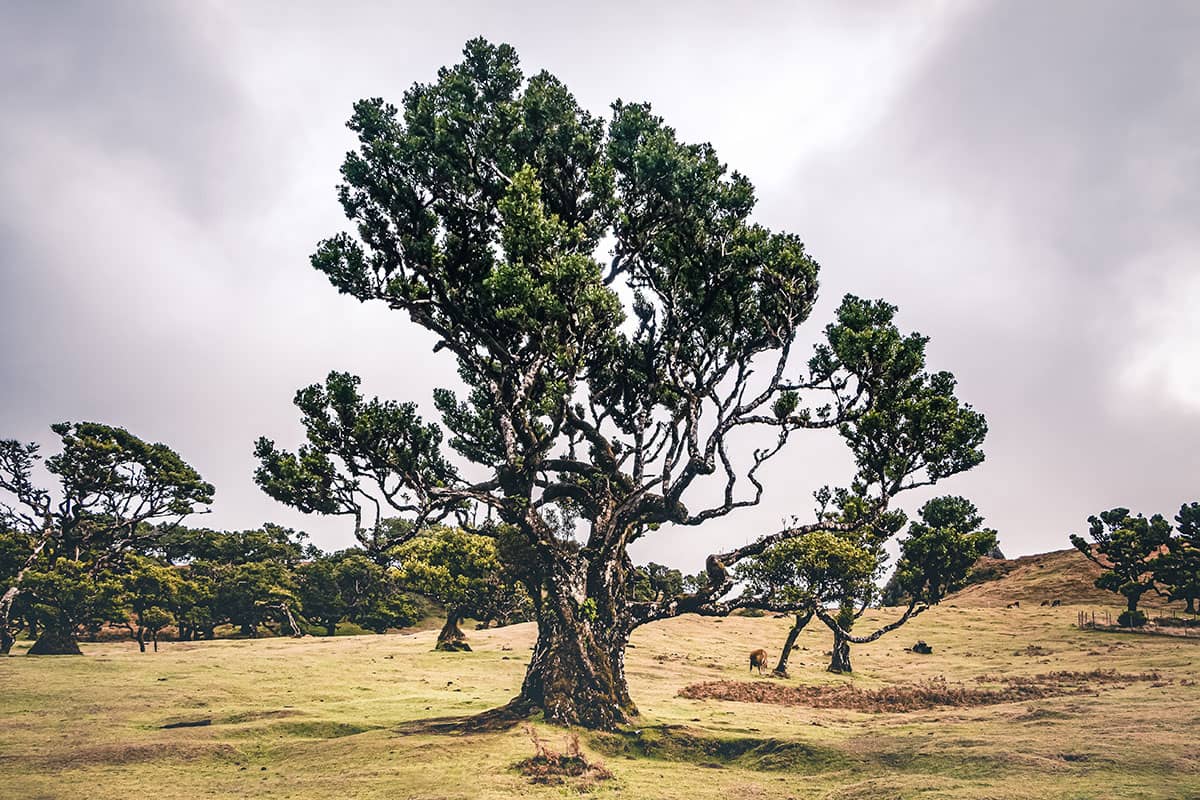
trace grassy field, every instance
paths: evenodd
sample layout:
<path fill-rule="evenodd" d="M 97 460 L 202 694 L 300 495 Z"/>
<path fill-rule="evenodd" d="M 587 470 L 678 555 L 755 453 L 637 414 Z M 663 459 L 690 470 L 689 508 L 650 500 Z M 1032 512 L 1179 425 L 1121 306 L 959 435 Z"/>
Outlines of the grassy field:
<path fill-rule="evenodd" d="M 1128 683 L 1087 682 L 1063 696 L 895 713 L 680 698 L 679 689 L 701 681 L 759 681 L 747 674 L 746 653 L 760 645 L 776 656 L 789 620 L 775 618 L 677 619 L 639 630 L 627 662 L 633 694 L 643 713 L 636 732 L 582 735 L 585 752 L 604 761 L 615 778 L 595 785 L 590 796 L 656 798 L 1200 798 L 1200 640 L 1074 630 L 1077 607 L 993 609 L 942 606 L 874 644 L 856 648 L 854 677 L 825 673 L 828 634 L 817 625 L 801 636 L 789 681 L 761 680 L 798 687 L 844 684 L 867 690 L 904 687 L 934 679 L 1004 691 L 1006 677 L 1101 669 L 1159 675 Z M 132 643 L 84 645 L 86 657 L 0 658 L 0 796 L 17 798 L 220 797 L 489 798 L 578 796 L 575 786 L 533 786 L 511 766 L 534 752 L 523 726 L 491 733 L 435 733 L 423 720 L 471 714 L 502 704 L 517 691 L 534 632 L 530 625 L 472 633 L 473 654 L 432 653 L 433 631 L 407 635 L 166 643 L 160 653 L 139 654 Z M 932 656 L 905 651 L 918 637 L 934 645 Z M 564 741 L 563 730 L 537 726 L 552 746 Z M 165 724 L 208 719 L 209 726 L 162 729 Z"/>

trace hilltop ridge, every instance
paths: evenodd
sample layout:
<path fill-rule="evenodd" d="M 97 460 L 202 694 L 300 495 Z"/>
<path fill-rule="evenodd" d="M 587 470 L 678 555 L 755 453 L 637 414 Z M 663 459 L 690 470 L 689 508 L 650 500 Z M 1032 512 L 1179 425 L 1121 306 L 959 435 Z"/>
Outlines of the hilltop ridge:
<path fill-rule="evenodd" d="M 1003 607 L 1015 602 L 1037 606 L 1043 601 L 1059 600 L 1063 605 L 1088 604 L 1117 608 L 1124 607 L 1123 597 L 1097 587 L 1093 584 L 1103 570 L 1076 550 L 1071 548 L 1009 559 L 980 558 L 973 568 L 967 586 L 946 598 L 945 603 L 966 607 Z M 1182 603 L 1169 603 L 1153 592 L 1142 597 L 1141 606 L 1152 608 L 1183 608 Z"/>

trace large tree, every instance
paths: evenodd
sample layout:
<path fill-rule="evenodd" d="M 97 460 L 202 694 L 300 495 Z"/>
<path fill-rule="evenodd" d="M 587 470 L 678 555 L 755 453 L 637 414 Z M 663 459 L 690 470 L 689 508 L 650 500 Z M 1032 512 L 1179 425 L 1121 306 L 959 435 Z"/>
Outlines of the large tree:
<path fill-rule="evenodd" d="M 1155 569 L 1170 540 L 1171 524 L 1158 513 L 1149 518 L 1139 514 L 1134 517 L 1127 508 L 1115 508 L 1088 518 L 1091 542 L 1075 534 L 1070 535 L 1071 543 L 1087 558 L 1102 567 L 1103 571 L 1095 581 L 1095 586 L 1123 595 L 1128 608 L 1119 616 L 1119 625 L 1138 628 L 1145 623 L 1145 615 L 1137 609 L 1140 598 L 1148 592 L 1156 590 Z"/>
<path fill-rule="evenodd" d="M 637 714 L 623 674 L 626 643 L 635 626 L 687 612 L 728 613 L 734 562 L 824 523 L 797 524 L 747 546 L 708 558 L 708 584 L 693 594 L 642 600 L 631 598 L 629 545 L 667 525 L 693 527 L 761 500 L 760 470 L 801 429 L 837 429 L 860 465 L 851 487 L 881 514 L 895 494 L 978 464 L 985 421 L 956 399 L 951 375 L 925 372 L 925 338 L 898 333 L 892 305 L 846 296 L 806 368 L 792 357 L 797 334 L 816 302 L 818 267 L 796 235 L 772 232 L 751 220 L 756 197 L 747 177 L 727 169 L 710 145 L 686 144 L 648 105 L 616 101 L 608 122 L 582 109 L 561 81 L 544 71 L 526 79 L 512 47 L 473 40 L 462 63 L 440 70 L 434 83 L 413 85 L 398 108 L 378 98 L 357 102 L 349 124 L 359 143 L 344 161 L 339 199 L 355 230 L 321 242 L 311 262 L 341 292 L 403 312 L 457 362 L 465 393 L 440 388 L 433 394 L 454 458 L 442 448 L 442 427 L 421 420 L 414 405 L 363 399 L 356 378 L 338 373 L 296 395 L 308 441 L 293 453 L 260 439 L 258 482 L 271 496 L 309 512 L 348 515 L 367 543 L 384 514 L 407 513 L 415 525 L 454 513 L 467 526 L 476 510 L 499 523 L 480 530 L 513 531 L 524 540 L 538 623 L 538 639 L 515 709 L 539 708 L 550 721 L 612 728 Z"/>
<path fill-rule="evenodd" d="M 161 532 L 152 522 L 168 520 L 175 524 L 212 501 L 214 489 L 168 445 L 148 443 L 121 428 L 95 423 L 61 423 L 50 426 L 61 439 L 61 451 L 45 461 L 46 470 L 59 481 L 56 492 L 37 486 L 34 472 L 40 460 L 37 444 L 0 440 L 0 525 L 25 532 L 32 542 L 31 551 L 0 599 L 0 652 L 7 653 L 12 644 L 11 611 L 28 578 L 38 574 L 39 606 L 45 610 L 55 608 L 54 587 L 62 589 L 60 613 L 44 612 L 43 642 L 31 649 L 32 653 L 79 653 L 70 604 L 80 602 L 86 582 L 95 577 L 120 572 L 125 554 L 148 549 Z M 54 577 L 60 561 L 64 563 L 61 575 Z"/>

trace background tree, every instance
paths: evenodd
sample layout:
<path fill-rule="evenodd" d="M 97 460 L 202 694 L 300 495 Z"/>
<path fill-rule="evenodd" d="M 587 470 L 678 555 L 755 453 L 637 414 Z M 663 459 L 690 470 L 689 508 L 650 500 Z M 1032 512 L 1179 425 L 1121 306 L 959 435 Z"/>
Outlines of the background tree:
<path fill-rule="evenodd" d="M 678 569 L 669 568 L 663 565 L 651 562 L 643 566 L 635 566 L 631 583 L 632 598 L 640 602 L 659 601 L 676 597 L 682 594 L 684 589 L 684 577 Z"/>
<path fill-rule="evenodd" d="M 35 541 L 32 535 L 22 530 L 0 530 L 0 597 L 9 597 L 9 590 L 14 589 L 20 574 L 30 564 L 35 545 Z M 8 652 L 14 638 L 21 628 L 32 625 L 26 604 L 15 590 L 9 608 L 9 625 L 0 628 L 0 637 L 3 637 L 3 652 Z M 30 630 L 31 637 L 36 635 L 36 626 Z"/>
<path fill-rule="evenodd" d="M 852 608 L 856 600 L 864 607 L 873 595 L 873 580 L 879 568 L 880 556 L 864 539 L 860 531 L 836 532 L 817 530 L 796 538 L 786 539 L 738 565 L 737 576 L 746 585 L 740 602 L 769 610 L 795 613 L 795 621 L 789 631 L 773 673 L 787 678 L 790 654 L 798 636 L 811 620 L 818 605 L 836 603 L 839 608 Z M 848 627 L 852 620 L 843 618 Z"/>
<path fill-rule="evenodd" d="M 321 556 L 300 564 L 295 570 L 297 595 L 306 618 L 322 626 L 328 636 L 335 635 L 338 622 L 346 620 L 381 634 L 392 627 L 408 627 L 419 618 L 418 608 L 403 593 L 395 577 L 361 551 L 350 550 Z"/>
<path fill-rule="evenodd" d="M 307 440 L 294 454 L 260 439 L 256 480 L 271 496 L 308 512 L 349 515 L 362 531 L 386 509 L 410 516 L 415 527 L 454 513 L 465 526 L 477 510 L 523 538 L 539 636 L 514 711 L 543 709 L 549 721 L 612 728 L 637 714 L 624 677 L 624 649 L 635 626 L 687 612 L 728 613 L 723 599 L 735 586 L 727 568 L 781 540 L 824 526 L 814 520 L 707 559 L 708 588 L 690 595 L 642 601 L 631 599 L 629 544 L 668 525 L 695 526 L 761 500 L 760 470 L 799 429 L 837 428 L 860 461 L 853 488 L 880 514 L 899 491 L 931 483 L 979 463 L 984 419 L 955 398 L 953 377 L 924 371 L 925 338 L 896 331 L 893 306 L 846 297 L 805 370 L 792 363 L 793 344 L 816 299 L 818 267 L 797 236 L 772 232 L 750 220 L 756 198 L 749 180 L 722 164 L 711 146 L 686 144 L 647 105 L 616 102 L 608 124 L 582 109 L 562 83 L 545 71 L 525 80 L 512 47 L 474 40 L 465 47 L 463 63 L 439 71 L 436 82 L 412 86 L 399 109 L 377 98 L 358 102 L 349 125 L 360 141 L 344 162 L 339 197 L 355 232 L 322 241 L 311 261 L 339 291 L 401 311 L 437 337 L 436 349 L 455 357 L 466 393 L 434 392 L 449 446 L 481 479 L 469 482 L 441 449 L 441 428 L 418 418 L 413 407 L 359 397 L 357 379 L 338 373 L 296 395 Z M 604 265 L 597 258 L 601 241 L 612 244 Z M 556 523 L 565 516 L 579 520 L 569 531 Z"/>
<path fill-rule="evenodd" d="M 127 571 L 120 577 L 121 591 L 120 603 L 123 613 L 115 621 L 129 629 L 137 642 L 141 652 L 145 652 L 148 635 L 157 653 L 159 633 L 168 626 L 176 623 L 175 610 L 181 607 L 181 595 L 184 591 L 185 578 L 177 568 L 160 564 L 153 559 L 142 556 L 131 555 L 126 558 Z"/>
<path fill-rule="evenodd" d="M 428 529 L 393 550 L 399 581 L 405 589 L 425 596 L 443 605 L 446 610 L 446 621 L 438 637 L 435 649 L 447 651 L 471 650 L 459 625 L 464 618 L 487 615 L 486 609 L 493 603 L 493 595 L 500 586 L 501 565 L 494 539 L 490 537 L 473 534 L 457 528 L 439 525 Z"/>
<path fill-rule="evenodd" d="M 216 593 L 212 576 L 204 571 L 195 569 L 189 565 L 175 568 L 180 572 L 182 580 L 177 597 L 177 606 L 171 610 L 178 626 L 178 636 L 179 640 L 211 639 L 215 638 L 215 630 L 220 621 L 215 606 Z"/>
<path fill-rule="evenodd" d="M 205 565 L 210 569 L 214 592 L 213 605 L 216 617 L 227 621 L 238 628 L 241 635 L 256 639 L 263 624 L 274 622 L 291 635 L 304 635 L 294 615 L 302 611 L 291 569 L 286 564 L 276 561 L 253 561 L 238 564 Z"/>
<path fill-rule="evenodd" d="M 1182 505 L 1175 519 L 1177 533 L 1168 539 L 1166 552 L 1154 560 L 1154 580 L 1166 588 L 1168 599 L 1172 601 L 1183 601 L 1186 605 L 1186 613 L 1196 614 L 1196 602 L 1200 595 L 1200 502 Z"/>
<path fill-rule="evenodd" d="M 42 632 L 27 652 L 31 655 L 55 655 L 80 654 L 77 637 L 81 630 L 94 632 L 121 615 L 121 582 L 112 571 L 97 570 L 94 563 L 60 557 L 49 566 L 38 562 L 24 574 L 21 587 L 31 618 Z"/>
<path fill-rule="evenodd" d="M 901 542 L 895 577 L 900 593 L 907 598 L 907 606 L 899 618 L 862 637 L 852 633 L 855 622 L 880 595 L 876 581 L 886 565 L 884 545 L 905 523 L 904 515 L 896 511 L 878 519 L 874 525 L 845 532 L 818 531 L 777 545 L 745 563 L 739 572 L 748 585 L 741 601 L 778 610 L 796 610 L 798 623 L 790 630 L 778 672 L 786 676 L 787 654 L 800 631 L 814 615 L 830 629 L 834 638 L 829 671 L 851 672 L 850 644 L 868 643 L 899 627 L 963 585 L 971 565 L 996 545 L 996 531 L 982 528 L 983 518 L 966 498 L 947 496 L 930 499 L 919 511 L 920 521 L 913 521 Z M 864 510 L 856 497 L 842 495 L 838 500 L 839 509 L 826 517 L 843 523 L 862 515 Z"/>
<path fill-rule="evenodd" d="M 33 570 L 38 573 L 38 614 L 49 627 L 42 630 L 44 642 L 31 648 L 31 653 L 79 653 L 73 621 L 90 601 L 81 606 L 85 586 L 92 577 L 96 587 L 107 586 L 108 576 L 122 572 L 125 553 L 145 550 L 160 532 L 150 522 L 167 519 L 178 522 L 212 500 L 214 489 L 167 445 L 147 443 L 123 429 L 96 423 L 59 423 L 50 427 L 61 439 L 61 451 L 44 462 L 49 473 L 58 479 L 57 500 L 51 492 L 35 485 L 33 471 L 40 458 L 37 444 L 21 444 L 13 440 L 0 441 L 0 494 L 5 527 L 22 531 L 33 539 L 32 551 L 0 600 L 0 644 L 6 653 L 12 642 L 11 622 L 13 605 Z M 57 587 L 65 592 L 58 601 L 52 593 Z M 62 575 L 54 578 L 60 561 L 64 563 Z M 62 603 L 58 613 L 49 613 L 57 601 Z M 107 587 L 96 596 L 107 597 Z"/>
<path fill-rule="evenodd" d="M 1148 519 L 1141 515 L 1132 516 L 1127 508 L 1115 508 L 1088 518 L 1090 543 L 1082 537 L 1072 534 L 1069 540 L 1083 555 L 1104 569 L 1095 582 L 1096 587 L 1121 594 L 1126 599 L 1127 607 L 1117 620 L 1121 626 L 1137 627 L 1145 624 L 1146 616 L 1136 608 L 1142 596 L 1155 588 L 1154 572 L 1158 561 L 1170 539 L 1171 525 L 1159 514 Z"/>

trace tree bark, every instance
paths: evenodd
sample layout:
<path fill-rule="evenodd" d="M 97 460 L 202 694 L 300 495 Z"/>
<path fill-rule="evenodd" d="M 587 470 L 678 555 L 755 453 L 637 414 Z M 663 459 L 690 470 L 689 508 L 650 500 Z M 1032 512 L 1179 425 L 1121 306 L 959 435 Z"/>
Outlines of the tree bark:
<path fill-rule="evenodd" d="M 28 655 L 82 655 L 73 630 L 66 627 L 60 627 L 48 625 L 43 629 L 42 634 L 28 651 Z"/>
<path fill-rule="evenodd" d="M 831 662 L 827 671 L 838 673 L 852 673 L 852 668 L 850 657 L 850 641 L 835 630 Z"/>
<path fill-rule="evenodd" d="M 812 619 L 814 611 L 809 611 L 803 614 L 796 614 L 794 625 L 790 629 L 773 674 L 778 677 L 789 678 L 788 665 L 790 654 L 800 633 Z"/>
<path fill-rule="evenodd" d="M 139 627 L 136 634 L 136 640 L 139 646 L 140 653 L 145 653 L 146 651 L 145 632 L 143 628 Z"/>
<path fill-rule="evenodd" d="M 550 567 L 558 571 L 544 585 L 544 597 L 538 613 L 538 637 L 520 694 L 514 703 L 527 709 L 541 708 L 546 721 L 562 725 L 579 725 L 590 729 L 611 730 L 631 721 L 639 713 L 629 694 L 625 671 L 625 652 L 632 627 L 626 596 L 627 565 L 621 562 L 606 564 L 601 561 L 586 578 L 568 571 L 560 561 Z"/>
<path fill-rule="evenodd" d="M 448 611 L 446 621 L 440 632 L 434 650 L 449 652 L 472 651 L 459 625 L 464 613 L 458 608 L 453 608 Z"/>
<path fill-rule="evenodd" d="M 325 627 L 327 636 L 332 637 L 336 635 L 336 628 L 337 624 L 335 620 L 335 622 L 326 622 Z"/>

